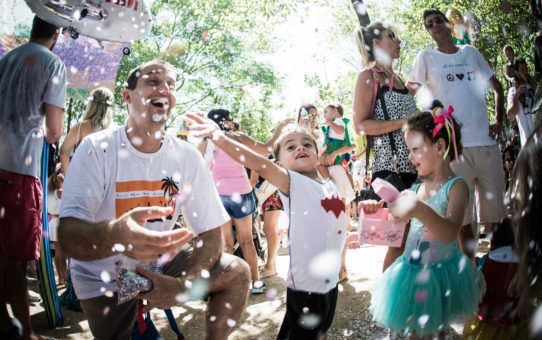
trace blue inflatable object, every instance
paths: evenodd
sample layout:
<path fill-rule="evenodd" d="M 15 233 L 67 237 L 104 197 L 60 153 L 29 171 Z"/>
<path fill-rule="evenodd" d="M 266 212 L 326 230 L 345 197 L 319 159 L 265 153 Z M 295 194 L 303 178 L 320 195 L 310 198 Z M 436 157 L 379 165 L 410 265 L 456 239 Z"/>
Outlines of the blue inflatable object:
<path fill-rule="evenodd" d="M 63 324 L 63 316 L 57 292 L 50 249 L 48 220 L 47 199 L 47 186 L 48 170 L 49 148 L 49 144 L 44 141 L 41 162 L 41 168 L 40 177 L 43 193 L 42 228 L 42 239 L 40 245 L 40 257 L 36 262 L 36 266 L 39 282 L 40 293 L 48 320 L 48 324 L 50 328 L 54 328 Z"/>

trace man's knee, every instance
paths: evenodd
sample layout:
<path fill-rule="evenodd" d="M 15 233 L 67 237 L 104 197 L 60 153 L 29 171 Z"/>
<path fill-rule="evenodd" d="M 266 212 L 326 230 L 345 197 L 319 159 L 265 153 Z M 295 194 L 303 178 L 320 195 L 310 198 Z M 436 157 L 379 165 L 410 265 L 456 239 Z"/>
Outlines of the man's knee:
<path fill-rule="evenodd" d="M 247 235 L 238 234 L 238 238 L 237 240 L 240 246 L 244 247 L 249 246 L 253 243 L 252 235 L 251 233 Z"/>
<path fill-rule="evenodd" d="M 241 259 L 237 259 L 227 266 L 225 270 L 229 273 L 226 280 L 234 282 L 238 285 L 244 285 L 248 288 L 251 281 L 250 270 L 249 266 L 245 261 Z"/>

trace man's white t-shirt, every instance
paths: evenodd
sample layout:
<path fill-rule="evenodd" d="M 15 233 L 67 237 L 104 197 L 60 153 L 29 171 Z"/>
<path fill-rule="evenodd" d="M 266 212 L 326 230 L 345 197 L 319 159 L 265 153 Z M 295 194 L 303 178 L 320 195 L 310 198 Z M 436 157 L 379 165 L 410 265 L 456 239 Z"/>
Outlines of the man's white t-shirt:
<path fill-rule="evenodd" d="M 520 101 L 516 117 L 520 134 L 521 145 L 524 146 L 528 138 L 534 131 L 534 124 L 533 120 L 532 109 L 534 105 L 534 95 L 532 87 L 528 84 L 527 86 L 529 90 L 523 95 L 525 104 Z M 512 106 L 516 92 L 516 88 L 512 86 L 509 90 L 508 95 L 508 109 Z"/>
<path fill-rule="evenodd" d="M 486 104 L 485 91 L 487 87 L 487 82 L 494 74 L 483 57 L 477 49 L 469 45 L 458 46 L 458 51 L 453 54 L 446 54 L 437 50 L 423 51 L 417 56 L 408 80 L 410 82 L 425 85 L 428 89 L 432 98 L 440 100 L 446 109 L 451 105 L 454 109 L 453 116 L 462 124 L 461 133 L 463 147 L 495 145 L 496 141 L 489 137 L 489 122 Z"/>
<path fill-rule="evenodd" d="M 115 129 L 106 130 L 87 136 L 78 148 L 70 164 L 64 184 L 60 213 L 60 217 L 72 217 L 94 223 L 114 220 L 133 208 L 141 206 L 168 206 L 168 196 L 176 194 L 180 195 L 180 202 L 184 217 L 194 233 L 199 234 L 222 225 L 229 219 L 217 193 L 209 170 L 197 149 L 185 142 L 166 134 L 159 151 L 151 154 L 138 152 L 128 140 L 123 126 Z M 121 254 L 94 261 L 84 261 L 72 260 L 70 265 L 71 275 L 77 296 L 81 299 L 87 299 L 103 295 L 107 291 L 116 292 L 115 271 L 115 262 L 126 257 Z M 173 226 L 171 214 L 164 222 L 160 219 L 148 221 L 145 227 L 152 230 L 164 231 L 171 230 Z"/>
<path fill-rule="evenodd" d="M 327 293 L 338 284 L 338 278 L 341 262 L 342 251 L 345 244 L 347 231 L 347 223 L 344 204 L 338 191 L 333 182 L 328 179 L 321 183 L 313 179 L 293 171 L 288 171 L 290 179 L 290 191 L 288 196 L 279 191 L 285 210 L 289 218 L 289 226 L 288 230 L 290 253 L 290 265 L 286 283 L 289 288 L 300 291 L 322 293 Z"/>

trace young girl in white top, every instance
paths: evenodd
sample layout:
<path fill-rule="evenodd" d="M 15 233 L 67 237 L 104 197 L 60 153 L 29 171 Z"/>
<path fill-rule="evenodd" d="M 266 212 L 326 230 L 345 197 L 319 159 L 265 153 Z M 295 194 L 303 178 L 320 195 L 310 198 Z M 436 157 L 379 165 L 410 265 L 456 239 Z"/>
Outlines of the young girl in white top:
<path fill-rule="evenodd" d="M 347 233 L 345 207 L 335 185 L 329 180 L 322 180 L 317 169 L 318 152 L 315 139 L 306 129 L 296 128 L 283 132 L 275 144 L 274 153 L 277 160 L 276 164 L 270 160 L 255 153 L 241 144 L 226 137 L 214 123 L 201 115 L 187 114 L 187 117 L 199 123 L 191 126 L 191 130 L 199 130 L 199 136 L 211 136 L 212 141 L 234 159 L 254 170 L 279 189 L 281 199 L 289 216 L 290 262 L 287 280 L 287 304 L 286 313 L 277 339 L 319 339 L 326 336 L 333 319 L 337 300 L 337 289 L 342 252 Z"/>
<path fill-rule="evenodd" d="M 64 177 L 58 162 L 56 171 L 49 177 L 47 197 L 47 204 L 49 220 L 49 235 L 51 243 L 54 245 L 55 252 L 54 261 L 58 276 L 58 285 L 65 285 L 67 281 L 67 259 L 62 250 L 58 241 L 58 231 L 60 204 L 62 193 L 62 188 Z"/>
<path fill-rule="evenodd" d="M 321 152 L 330 155 L 331 160 L 331 165 L 342 165 L 346 167 L 350 159 L 350 154 L 347 153 L 339 155 L 335 157 L 333 151 L 337 150 L 346 145 L 351 146 L 347 125 L 349 121 L 347 118 L 343 118 L 343 108 L 339 105 L 333 105 L 329 104 L 324 109 L 324 116 L 326 123 L 322 128 L 324 135 L 324 143 Z M 331 178 L 327 165 L 321 164 L 317 167 L 320 173 L 324 178 Z"/>
<path fill-rule="evenodd" d="M 413 185 L 411 189 L 403 191 L 396 201 L 388 205 L 389 210 L 396 219 L 406 221 L 410 220 L 410 227 L 404 253 L 391 264 L 375 284 L 372 293 L 370 309 L 377 324 L 398 333 L 416 338 L 434 338 L 444 331 L 453 319 L 460 317 L 471 317 L 477 310 L 482 294 L 483 278 L 465 255 L 458 250 L 457 239 L 469 199 L 468 186 L 464 179 L 455 175 L 450 168 L 450 162 L 457 158 L 461 151 L 460 127 L 451 115 L 452 107 L 445 110 L 438 108 L 431 113 L 423 112 L 408 119 L 405 131 L 405 139 L 410 152 L 409 159 L 415 166 L 418 173 L 423 179 L 423 183 Z M 367 201 L 361 203 L 366 213 L 372 213 L 377 208 L 382 206 L 383 202 Z"/>

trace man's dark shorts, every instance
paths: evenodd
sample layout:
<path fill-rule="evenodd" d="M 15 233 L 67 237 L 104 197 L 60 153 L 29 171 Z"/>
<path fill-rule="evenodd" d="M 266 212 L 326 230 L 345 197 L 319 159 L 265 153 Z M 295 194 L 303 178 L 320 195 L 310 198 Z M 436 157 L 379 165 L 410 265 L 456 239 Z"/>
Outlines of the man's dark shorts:
<path fill-rule="evenodd" d="M 0 169 L 0 244 L 2 255 L 9 259 L 19 261 L 30 261 L 39 258 L 42 227 L 41 217 L 43 197 L 41 184 L 38 178 L 32 176 L 19 174 Z"/>

